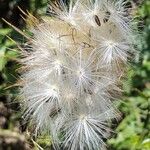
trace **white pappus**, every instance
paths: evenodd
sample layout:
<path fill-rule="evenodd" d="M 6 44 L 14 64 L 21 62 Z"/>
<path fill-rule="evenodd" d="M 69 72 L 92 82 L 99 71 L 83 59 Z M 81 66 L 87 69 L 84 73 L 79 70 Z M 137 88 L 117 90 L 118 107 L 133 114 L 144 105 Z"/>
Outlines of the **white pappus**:
<path fill-rule="evenodd" d="M 53 138 L 54 147 L 57 149 L 66 148 L 69 150 L 97 150 L 104 149 L 105 145 L 104 139 L 106 139 L 112 134 L 111 125 L 112 120 L 119 118 L 119 114 L 114 105 L 115 94 L 121 92 L 120 88 L 121 80 L 124 75 L 128 62 L 135 51 L 133 48 L 134 46 L 134 38 L 135 34 L 132 22 L 133 22 L 132 16 L 127 12 L 126 1 L 122 0 L 69 0 L 67 5 L 63 0 L 58 0 L 60 1 L 50 3 L 49 10 L 50 17 L 44 18 L 31 29 L 33 35 L 30 39 L 29 46 L 22 53 L 22 58 L 20 61 L 22 65 L 22 69 L 20 93 L 25 111 L 26 109 L 24 116 L 31 119 L 36 125 L 36 131 L 40 131 L 49 130 L 51 135 Z"/>

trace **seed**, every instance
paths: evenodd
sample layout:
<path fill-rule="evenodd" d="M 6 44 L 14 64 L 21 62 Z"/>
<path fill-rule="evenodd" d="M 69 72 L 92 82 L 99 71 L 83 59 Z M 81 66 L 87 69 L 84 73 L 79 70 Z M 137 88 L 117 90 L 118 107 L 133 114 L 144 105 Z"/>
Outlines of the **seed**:
<path fill-rule="evenodd" d="M 103 20 L 104 23 L 108 22 L 108 21 L 110 17 L 110 12 L 107 11 L 106 14 L 105 18 Z"/>
<path fill-rule="evenodd" d="M 96 15 L 94 15 L 95 22 L 96 22 L 98 26 L 101 26 L 101 23 L 99 17 Z"/>

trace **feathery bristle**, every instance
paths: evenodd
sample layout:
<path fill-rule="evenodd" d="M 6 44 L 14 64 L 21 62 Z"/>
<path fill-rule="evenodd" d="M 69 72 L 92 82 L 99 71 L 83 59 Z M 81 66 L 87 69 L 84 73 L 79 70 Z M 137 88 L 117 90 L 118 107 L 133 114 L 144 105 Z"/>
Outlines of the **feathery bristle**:
<path fill-rule="evenodd" d="M 24 107 L 27 109 L 25 113 L 26 118 L 30 117 L 37 125 L 36 129 L 41 131 L 46 129 L 49 130 L 52 135 L 54 144 L 56 149 L 62 146 L 70 150 L 84 149 L 91 150 L 101 149 L 105 146 L 104 139 L 108 138 L 112 132 L 110 128 L 111 120 L 116 119 L 120 116 L 112 103 L 121 91 L 120 87 L 121 79 L 125 72 L 126 66 L 133 52 L 134 42 L 134 30 L 132 24 L 132 18 L 127 12 L 126 2 L 123 0 L 115 0 L 111 1 L 107 0 L 70 0 L 69 5 L 67 5 L 61 0 L 59 3 L 52 3 L 49 7 L 49 12 L 52 16 L 48 19 L 44 19 L 33 28 L 32 29 L 33 36 L 28 47 L 22 53 L 22 58 L 20 61 L 25 69 L 22 74 L 21 78 L 23 82 L 20 92 L 23 100 Z"/>

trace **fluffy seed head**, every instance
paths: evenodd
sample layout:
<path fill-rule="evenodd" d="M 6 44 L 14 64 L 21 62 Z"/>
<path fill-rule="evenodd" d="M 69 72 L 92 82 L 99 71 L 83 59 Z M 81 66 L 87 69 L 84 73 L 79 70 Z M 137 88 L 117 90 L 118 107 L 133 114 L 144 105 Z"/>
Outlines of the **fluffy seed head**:
<path fill-rule="evenodd" d="M 33 36 L 28 46 L 22 53 L 23 58 L 21 60 L 24 69 L 21 78 L 23 82 L 20 92 L 22 97 L 24 106 L 26 110 L 25 115 L 26 118 L 31 118 L 37 125 L 36 130 L 49 130 L 53 138 L 54 144 L 58 150 L 62 146 L 70 150 L 84 149 L 93 150 L 104 148 L 104 139 L 107 139 L 111 132 L 110 125 L 112 119 L 118 118 L 118 114 L 113 103 L 116 95 L 113 93 L 120 93 L 120 86 L 121 78 L 124 74 L 126 65 L 131 57 L 129 54 L 133 53 L 134 42 L 133 39 L 132 21 L 131 17 L 128 13 L 125 1 L 123 0 L 115 0 L 111 1 L 107 0 L 71 0 L 67 6 L 62 0 L 58 3 L 51 3 L 49 7 L 49 13 L 51 16 L 44 19 L 32 29 Z"/>

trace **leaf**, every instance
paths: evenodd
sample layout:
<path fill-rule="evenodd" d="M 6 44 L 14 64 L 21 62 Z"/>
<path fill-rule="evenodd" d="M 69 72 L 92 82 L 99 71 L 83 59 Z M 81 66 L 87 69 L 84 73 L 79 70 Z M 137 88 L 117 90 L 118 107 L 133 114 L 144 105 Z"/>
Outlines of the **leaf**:
<path fill-rule="evenodd" d="M 0 71 L 2 71 L 5 66 L 7 62 L 5 56 L 5 51 L 6 51 L 5 47 L 2 47 L 0 50 Z"/>
<path fill-rule="evenodd" d="M 0 29 L 0 35 L 3 35 L 4 36 L 8 34 L 12 31 L 10 28 L 5 28 L 7 29 Z"/>
<path fill-rule="evenodd" d="M 146 139 L 142 142 L 142 148 L 146 150 L 149 150 L 150 146 L 150 138 Z"/>

